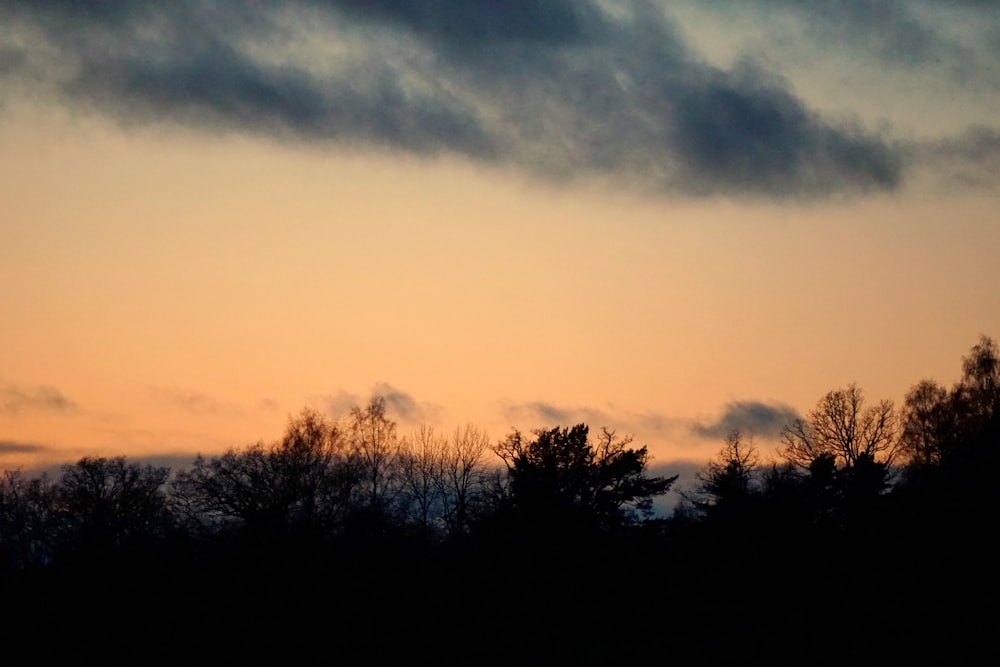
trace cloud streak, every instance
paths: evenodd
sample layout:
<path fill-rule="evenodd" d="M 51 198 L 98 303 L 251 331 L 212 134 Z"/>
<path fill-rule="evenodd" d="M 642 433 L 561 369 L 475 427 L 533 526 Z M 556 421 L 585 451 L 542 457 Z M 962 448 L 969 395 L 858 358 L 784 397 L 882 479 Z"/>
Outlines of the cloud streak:
<path fill-rule="evenodd" d="M 978 126 L 969 128 L 966 132 L 959 136 L 913 144 L 910 149 L 913 161 L 923 165 L 925 170 L 938 175 L 937 181 L 949 189 L 957 187 L 969 190 L 992 190 L 1000 195 L 1000 179 L 996 178 L 1000 171 L 1000 130 Z"/>
<path fill-rule="evenodd" d="M 607 428 L 611 430 L 622 431 L 646 438 L 654 437 L 670 439 L 684 432 L 686 425 L 685 421 L 657 413 L 637 413 L 611 408 L 607 410 L 593 407 L 563 407 L 544 401 L 531 401 L 527 402 L 509 402 L 501 405 L 501 413 L 504 420 L 521 428 L 540 428 L 565 427 L 583 423 L 594 429 Z"/>
<path fill-rule="evenodd" d="M 51 449 L 45 446 L 36 444 L 5 440 L 0 440 L 0 455 L 15 454 L 34 454 L 43 452 Z"/>
<path fill-rule="evenodd" d="M 44 412 L 60 414 L 70 413 L 77 409 L 77 405 L 56 388 L 46 386 L 26 387 L 10 384 L 0 385 L 0 414 L 17 415 L 26 412 Z"/>
<path fill-rule="evenodd" d="M 155 398 L 180 410 L 198 416 L 217 416 L 221 415 L 236 416 L 242 416 L 244 412 L 242 408 L 234 404 L 219 400 L 203 392 L 170 388 L 157 388 L 152 391 Z"/>
<path fill-rule="evenodd" d="M 834 3 L 811 0 L 758 0 L 754 2 L 726 2 L 718 4 L 728 9 L 740 4 L 751 12 L 792 14 L 799 22 L 808 38 L 841 48 L 846 44 L 867 54 L 870 59 L 906 69 L 931 68 L 943 69 L 962 80 L 992 78 L 992 84 L 996 86 L 995 73 L 989 62 L 991 54 L 995 57 L 995 43 L 991 50 L 991 27 L 995 30 L 997 17 L 995 3 L 989 1 L 957 0 L 950 2 L 924 2 L 912 0 L 844 0 Z M 956 26 L 962 31 L 955 35 Z"/>
<path fill-rule="evenodd" d="M 649 193 L 804 199 L 897 190 L 913 165 L 905 143 L 855 122 L 827 118 L 809 105 L 780 74 L 749 58 L 727 68 L 710 65 L 694 45 L 682 39 L 673 18 L 653 2 L 430 0 L 301 0 L 283 3 L 181 2 L 24 2 L 0 0 L 0 78 L 80 109 L 94 110 L 127 125 L 170 124 L 213 133 L 238 133 L 294 142 L 324 142 L 338 149 L 399 151 L 420 156 L 452 155 L 485 165 L 515 168 L 530 176 L 554 181 L 593 179 Z M 840 25 L 876 25 L 890 40 L 882 45 L 869 28 L 864 48 L 918 54 L 929 62 L 956 43 L 901 3 L 851 2 L 835 13 L 822 3 L 758 1 L 749 5 L 760 11 L 790 10 Z M 967 65 L 967 76 L 983 77 L 983 67 Z M 989 13 L 967 2 L 961 11 Z"/>
<path fill-rule="evenodd" d="M 569 408 L 542 401 L 507 403 L 501 407 L 503 418 L 514 424 L 528 424 L 530 428 L 547 428 L 584 423 L 594 428 L 621 428 L 644 437 L 681 441 L 689 440 L 691 434 L 700 439 L 721 439 L 734 430 L 767 440 L 777 439 L 785 425 L 801 416 L 795 409 L 782 403 L 753 401 L 737 401 L 726 404 L 718 417 L 710 421 L 673 418 L 661 413 L 640 413 L 584 407 Z"/>

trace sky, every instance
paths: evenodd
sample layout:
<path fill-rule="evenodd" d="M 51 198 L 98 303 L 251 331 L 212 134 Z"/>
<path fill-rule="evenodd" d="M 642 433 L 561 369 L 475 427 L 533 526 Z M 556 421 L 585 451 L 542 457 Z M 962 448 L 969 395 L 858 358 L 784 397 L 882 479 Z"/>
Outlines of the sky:
<path fill-rule="evenodd" d="M 735 427 L 770 452 L 784 422 L 806 414 L 824 393 L 856 382 L 870 399 L 900 401 L 924 377 L 950 386 L 979 335 L 1000 335 L 1000 4 L 989 0 L 697 1 L 495 0 L 22 1 L 0 0 L 0 469 L 37 469 L 93 455 L 177 462 L 279 437 L 289 419 L 308 406 L 340 419 L 374 395 L 383 395 L 403 435 L 424 423 L 446 432 L 470 421 L 498 440 L 511 431 L 586 423 L 632 436 L 662 465 L 711 457 Z"/>

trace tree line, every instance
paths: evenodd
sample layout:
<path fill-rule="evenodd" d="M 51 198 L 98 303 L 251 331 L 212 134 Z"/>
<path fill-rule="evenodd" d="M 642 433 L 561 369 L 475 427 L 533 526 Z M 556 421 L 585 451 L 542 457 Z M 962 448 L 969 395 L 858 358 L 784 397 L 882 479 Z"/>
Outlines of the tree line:
<path fill-rule="evenodd" d="M 828 392 L 805 417 L 786 424 L 773 460 L 766 460 L 749 433 L 731 432 L 669 518 L 652 512 L 653 500 L 671 490 L 677 476 L 650 476 L 648 450 L 606 428 L 596 435 L 584 424 L 512 432 L 496 443 L 473 424 L 442 434 L 426 426 L 402 436 L 378 396 L 340 421 L 309 409 L 290 419 L 282 438 L 196 459 L 181 471 L 113 458 L 88 457 L 65 466 L 57 480 L 8 471 L 0 479 L 0 573 L 21 628 L 37 630 L 23 610 L 37 606 L 39 589 L 74 609 L 78 599 L 96 599 L 87 582 L 101 581 L 96 598 L 126 601 L 101 608 L 124 623 L 177 611 L 255 642 L 267 637 L 283 652 L 304 625 L 349 628 L 338 635 L 361 656 L 419 652 L 436 657 L 456 645 L 485 662 L 563 655 L 580 663 L 613 660 L 647 661 L 666 652 L 691 658 L 748 659 L 814 664 L 857 657 L 893 659 L 937 649 L 954 659 L 977 646 L 1000 615 L 990 601 L 1000 591 L 990 555 L 998 508 L 995 477 L 1000 458 L 1000 353 L 994 340 L 983 336 L 962 360 L 962 378 L 949 389 L 927 379 L 913 386 L 898 409 L 889 401 L 870 402 L 856 384 Z M 144 582 L 169 581 L 156 605 L 125 582 L 124 571 Z M 631 621 L 598 624 L 600 632 L 585 630 L 610 613 Z M 323 612 L 307 613 L 301 601 L 323 599 Z M 491 653 L 500 627 L 509 653 Z M 262 618 L 270 618 L 259 634 L 246 634 Z M 779 625 L 780 646 L 765 639 Z M 67 614 L 56 627 L 78 628 Z M 440 639 L 441 627 L 451 627 L 450 643 Z M 525 624 L 545 631 L 528 635 Z"/>
<path fill-rule="evenodd" d="M 0 481 L 0 556 L 8 569 L 47 566 L 66 560 L 144 549 L 177 536 L 205 542 L 233 539 L 267 542 L 325 543 L 391 535 L 430 542 L 453 542 L 469 538 L 479 526 L 515 515 L 534 524 L 593 529 L 636 524 L 652 515 L 652 499 L 668 491 L 674 479 L 646 476 L 647 451 L 605 429 L 593 440 L 586 425 L 535 431 L 531 437 L 517 431 L 493 445 L 485 431 L 469 423 L 446 435 L 424 425 L 409 436 L 400 436 L 382 397 L 375 397 L 363 407 L 355 407 L 345 424 L 308 408 L 289 420 L 284 436 L 272 443 L 261 442 L 212 457 L 197 456 L 190 467 L 173 472 L 169 468 L 130 462 L 124 457 L 86 457 L 62 467 L 62 476 L 29 478 L 18 471 L 6 471 Z"/>

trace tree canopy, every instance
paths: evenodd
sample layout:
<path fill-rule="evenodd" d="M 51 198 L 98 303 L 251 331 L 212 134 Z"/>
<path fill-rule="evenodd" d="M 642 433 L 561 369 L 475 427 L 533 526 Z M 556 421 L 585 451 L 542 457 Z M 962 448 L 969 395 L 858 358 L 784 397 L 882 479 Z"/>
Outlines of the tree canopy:
<path fill-rule="evenodd" d="M 517 510 L 543 521 L 579 522 L 607 526 L 631 523 L 651 513 L 653 499 L 667 492 L 677 477 L 651 477 L 646 475 L 647 447 L 630 448 L 631 438 L 617 438 L 614 432 L 603 428 L 596 442 L 590 440 L 588 426 L 582 423 L 571 427 L 534 431 L 534 438 L 527 438 L 517 429 L 495 447 L 495 452 L 507 466 L 512 502 Z"/>

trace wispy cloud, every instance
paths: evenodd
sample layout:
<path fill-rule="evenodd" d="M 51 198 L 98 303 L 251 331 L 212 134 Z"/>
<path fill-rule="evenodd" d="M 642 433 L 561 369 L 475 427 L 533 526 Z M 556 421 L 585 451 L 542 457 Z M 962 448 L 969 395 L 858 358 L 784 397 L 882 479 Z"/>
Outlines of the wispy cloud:
<path fill-rule="evenodd" d="M 803 37 L 836 50 L 847 48 L 865 55 L 867 59 L 902 68 L 943 69 L 947 75 L 967 80 L 975 78 L 982 83 L 997 82 L 997 72 L 988 59 L 996 53 L 990 30 L 996 30 L 997 15 L 995 2 L 971 0 L 939 1 L 915 0 L 844 0 L 834 3 L 811 0 L 732 0 L 713 4 L 723 11 L 738 8 L 745 12 L 791 15 L 803 29 Z"/>
<path fill-rule="evenodd" d="M 642 438 L 654 438 L 686 446 L 692 434 L 699 439 L 721 439 L 734 430 L 766 440 L 777 438 L 785 424 L 801 416 L 794 408 L 778 402 L 737 401 L 726 404 L 718 417 L 708 421 L 670 416 L 666 414 L 654 412 L 639 413 L 613 408 L 604 409 L 591 407 L 565 407 L 542 401 L 510 402 L 502 404 L 501 413 L 506 421 L 521 428 L 547 428 L 584 423 L 593 428 L 605 427 L 630 433 Z"/>
<path fill-rule="evenodd" d="M 0 1 L 0 74 L 10 84 L 112 117 L 127 125 L 163 123 L 218 133 L 233 132 L 354 149 L 390 149 L 423 156 L 450 154 L 488 165 L 514 166 L 527 175 L 548 179 L 595 178 L 649 192 L 782 198 L 888 191 L 901 187 L 913 165 L 906 143 L 886 132 L 820 114 L 773 68 L 746 58 L 731 67 L 713 66 L 681 33 L 664 7 L 638 0 L 608 3 L 591 0 L 421 0 L 383 1 L 339 0 L 252 4 L 218 1 L 80 3 Z M 975 84 L 997 85 L 996 68 L 947 33 L 909 3 L 852 1 L 831 10 L 829 3 L 757 0 L 742 6 L 758 12 L 788 11 L 854 37 L 874 61 L 907 58 L 932 63 L 947 53 Z M 987 3 L 953 3 L 938 11 L 973 12 L 987 24 L 998 24 Z"/>
<path fill-rule="evenodd" d="M 69 413 L 77 410 L 77 404 L 68 398 L 56 388 L 47 386 L 26 387 L 13 384 L 0 385 L 0 414 L 14 415 L 26 412 Z"/>
<path fill-rule="evenodd" d="M 441 408 L 433 404 L 419 401 L 412 395 L 386 382 L 376 382 L 366 397 L 341 390 L 334 394 L 317 398 L 312 401 L 322 406 L 326 411 L 338 418 L 349 415 L 355 407 L 363 407 L 373 398 L 381 396 L 385 401 L 387 415 L 394 420 L 406 424 L 416 424 L 436 421 L 440 416 Z"/>
<path fill-rule="evenodd" d="M 960 136 L 951 137 L 915 143 L 909 149 L 913 160 L 937 176 L 937 181 L 950 189 L 955 187 L 977 190 L 991 189 L 1000 193 L 1000 180 L 996 177 L 1000 172 L 1000 130 L 980 126 L 970 128 Z"/>
<path fill-rule="evenodd" d="M 542 401 L 506 402 L 501 404 L 500 409 L 504 420 L 519 428 L 550 428 L 558 426 L 564 427 L 583 423 L 594 429 L 607 428 L 611 430 L 635 435 L 641 438 L 669 438 L 682 434 L 686 429 L 687 421 L 655 412 L 641 413 L 617 409 L 612 406 L 605 409 L 586 406 L 576 407 L 565 407 Z"/>
<path fill-rule="evenodd" d="M 256 406 L 258 410 L 266 412 L 274 412 L 280 409 L 281 405 L 280 402 L 272 398 L 265 397 L 257 400 Z"/>
<path fill-rule="evenodd" d="M 239 405 L 219 399 L 200 391 L 171 388 L 157 388 L 152 391 L 157 399 L 177 409 L 199 416 L 223 415 L 234 416 L 242 416 L 245 412 Z"/>

